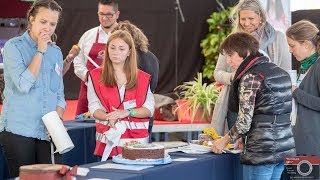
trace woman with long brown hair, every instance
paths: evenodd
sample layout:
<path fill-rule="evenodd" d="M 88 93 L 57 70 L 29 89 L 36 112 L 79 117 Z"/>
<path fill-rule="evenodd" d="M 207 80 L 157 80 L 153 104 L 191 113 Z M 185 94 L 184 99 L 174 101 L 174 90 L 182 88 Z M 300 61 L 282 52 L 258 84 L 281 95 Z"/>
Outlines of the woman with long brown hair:
<path fill-rule="evenodd" d="M 103 161 L 107 158 L 121 153 L 124 144 L 133 140 L 144 143 L 148 143 L 148 134 L 149 118 L 153 115 L 154 107 L 154 98 L 150 88 L 150 75 L 137 69 L 137 59 L 135 47 L 132 37 L 128 32 L 122 30 L 118 30 L 113 32 L 108 40 L 105 51 L 105 57 L 102 68 L 98 68 L 90 71 L 90 76 L 88 80 L 88 99 L 90 112 L 96 120 L 96 142 L 95 155 L 101 156 Z M 115 131 L 120 130 L 118 124 L 125 130 L 119 133 L 121 134 L 120 141 L 112 149 L 110 154 L 105 153 L 108 143 L 105 133 L 113 128 Z"/>

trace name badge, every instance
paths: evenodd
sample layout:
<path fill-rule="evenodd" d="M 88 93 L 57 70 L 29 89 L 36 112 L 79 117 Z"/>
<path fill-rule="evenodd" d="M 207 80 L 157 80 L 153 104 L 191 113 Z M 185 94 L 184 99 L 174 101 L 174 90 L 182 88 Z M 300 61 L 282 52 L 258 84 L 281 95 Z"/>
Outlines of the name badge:
<path fill-rule="evenodd" d="M 124 102 L 124 109 L 131 109 L 136 107 L 136 100 L 134 99 L 135 100 L 131 100 Z"/>
<path fill-rule="evenodd" d="M 55 70 L 58 75 L 59 77 L 61 73 L 61 69 L 57 63 L 55 65 Z"/>

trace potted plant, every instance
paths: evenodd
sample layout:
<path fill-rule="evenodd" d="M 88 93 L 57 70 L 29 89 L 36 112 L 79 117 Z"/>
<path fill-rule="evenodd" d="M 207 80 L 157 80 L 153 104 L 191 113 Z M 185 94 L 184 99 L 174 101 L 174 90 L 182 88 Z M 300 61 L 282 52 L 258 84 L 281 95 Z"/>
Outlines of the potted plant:
<path fill-rule="evenodd" d="M 176 110 L 178 115 L 179 120 L 183 119 L 184 120 L 191 120 L 191 121 L 204 119 L 210 122 L 215 102 L 217 100 L 219 93 L 218 88 L 214 83 L 208 84 L 203 82 L 202 73 L 197 73 L 197 77 L 193 81 L 185 82 L 183 84 L 176 87 L 175 90 L 180 90 L 183 98 L 177 102 L 178 106 Z"/>
<path fill-rule="evenodd" d="M 231 12 L 231 8 L 224 9 L 224 6 L 221 11 L 212 13 L 209 19 L 207 19 L 207 23 L 209 24 L 209 31 L 205 38 L 201 41 L 200 46 L 202 49 L 201 53 L 203 54 L 205 58 L 205 62 L 202 68 L 203 70 L 203 76 L 204 78 L 213 79 L 213 75 L 215 67 L 216 64 L 218 59 L 219 53 L 219 47 L 223 40 L 231 33 L 232 29 L 232 28 L 231 24 L 229 20 L 229 15 Z"/>

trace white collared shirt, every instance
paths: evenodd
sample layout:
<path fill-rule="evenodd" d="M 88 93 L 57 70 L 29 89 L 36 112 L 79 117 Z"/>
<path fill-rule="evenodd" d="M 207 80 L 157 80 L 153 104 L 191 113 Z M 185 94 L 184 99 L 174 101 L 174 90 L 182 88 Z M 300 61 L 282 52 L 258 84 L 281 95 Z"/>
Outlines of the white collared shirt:
<path fill-rule="evenodd" d="M 93 28 L 85 32 L 80 39 L 78 43 L 78 47 L 79 46 L 81 50 L 78 56 L 75 57 L 73 63 L 74 61 L 74 71 L 77 76 L 83 81 L 85 81 L 85 77 L 88 71 L 87 67 L 86 66 L 87 62 L 87 58 L 85 58 L 84 54 L 88 55 L 89 57 L 89 53 L 92 47 L 93 43 L 95 43 L 96 39 L 97 31 L 99 31 L 99 34 L 98 43 L 107 43 L 109 36 L 110 38 L 111 32 L 107 33 L 102 29 L 101 24 L 100 26 Z"/>

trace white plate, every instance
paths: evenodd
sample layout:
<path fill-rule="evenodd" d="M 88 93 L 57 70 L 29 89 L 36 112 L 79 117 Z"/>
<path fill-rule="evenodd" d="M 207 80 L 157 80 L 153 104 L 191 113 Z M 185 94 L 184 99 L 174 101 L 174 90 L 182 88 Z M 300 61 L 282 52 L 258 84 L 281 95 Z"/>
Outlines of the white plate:
<path fill-rule="evenodd" d="M 174 151 L 181 151 L 188 154 L 202 154 L 212 152 L 210 147 L 206 146 L 204 146 L 196 144 L 189 143 L 189 145 L 187 146 L 179 147 Z M 172 152 L 174 152 L 173 150 Z"/>
<path fill-rule="evenodd" d="M 181 148 L 179 148 L 182 152 L 195 154 L 199 154 L 212 152 L 212 151 L 211 147 L 207 146 L 200 145 L 191 143 L 189 143 L 189 146 L 184 147 L 180 149 Z M 224 149 L 225 153 L 228 153 L 237 154 L 242 152 L 242 150 L 234 150 L 233 147 L 234 149 L 234 144 L 231 144 L 231 148 L 230 149 L 226 148 Z"/>
<path fill-rule="evenodd" d="M 191 143 L 190 142 L 189 147 L 193 150 L 205 152 L 212 152 L 211 147 L 207 146 L 200 145 Z"/>

